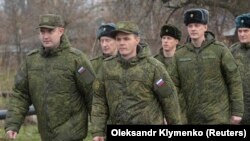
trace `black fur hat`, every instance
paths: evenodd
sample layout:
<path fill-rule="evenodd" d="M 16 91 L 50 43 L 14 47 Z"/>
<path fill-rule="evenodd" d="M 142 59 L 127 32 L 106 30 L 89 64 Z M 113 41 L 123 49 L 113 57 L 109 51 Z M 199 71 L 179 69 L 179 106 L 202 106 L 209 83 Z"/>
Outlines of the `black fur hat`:
<path fill-rule="evenodd" d="M 209 20 L 209 12 L 205 9 L 197 8 L 195 9 L 190 9 L 186 11 L 185 10 L 184 17 L 184 22 L 186 26 L 191 23 L 196 23 L 207 24 Z"/>
<path fill-rule="evenodd" d="M 163 36 L 170 36 L 176 39 L 180 40 L 182 35 L 181 31 L 176 27 L 172 25 L 168 24 L 169 25 L 163 25 L 161 29 L 160 35 L 161 39 Z"/>
<path fill-rule="evenodd" d="M 236 28 L 247 27 L 245 28 L 250 28 L 250 13 L 247 13 L 240 15 L 236 17 L 235 21 L 236 25 Z"/>
<path fill-rule="evenodd" d="M 110 33 L 116 29 L 116 25 L 113 23 L 108 23 L 103 25 L 102 25 L 98 28 L 97 33 L 97 37 L 98 41 L 102 36 L 112 37 L 110 38 L 116 38 Z"/>

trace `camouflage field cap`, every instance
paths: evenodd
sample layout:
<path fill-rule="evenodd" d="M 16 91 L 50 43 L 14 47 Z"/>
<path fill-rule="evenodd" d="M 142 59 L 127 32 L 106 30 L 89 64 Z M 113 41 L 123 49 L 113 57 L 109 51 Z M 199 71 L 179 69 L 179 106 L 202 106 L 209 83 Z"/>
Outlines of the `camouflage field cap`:
<path fill-rule="evenodd" d="M 46 28 L 53 29 L 57 27 L 63 27 L 63 23 L 62 18 L 60 15 L 50 14 L 46 14 L 44 15 L 40 15 L 39 21 L 39 25 L 38 28 L 43 28 L 41 27 Z"/>
<path fill-rule="evenodd" d="M 163 36 L 170 36 L 178 40 L 180 40 L 182 35 L 181 31 L 176 27 L 172 25 L 168 24 L 167 25 L 163 25 L 161 29 L 160 35 L 161 39 Z"/>
<path fill-rule="evenodd" d="M 237 16 L 235 20 L 236 28 L 250 28 L 250 13 L 247 13 Z"/>
<path fill-rule="evenodd" d="M 117 23 L 116 26 L 116 30 L 115 30 L 111 33 L 114 34 L 115 37 L 119 31 L 120 32 L 131 34 L 139 35 L 139 27 L 134 23 L 130 21 L 121 21 Z"/>
<path fill-rule="evenodd" d="M 186 11 L 185 10 L 184 17 L 184 22 L 186 26 L 191 23 L 196 23 L 207 24 L 209 20 L 209 13 L 206 9 L 198 8 L 193 8 L 195 9 L 190 9 Z"/>

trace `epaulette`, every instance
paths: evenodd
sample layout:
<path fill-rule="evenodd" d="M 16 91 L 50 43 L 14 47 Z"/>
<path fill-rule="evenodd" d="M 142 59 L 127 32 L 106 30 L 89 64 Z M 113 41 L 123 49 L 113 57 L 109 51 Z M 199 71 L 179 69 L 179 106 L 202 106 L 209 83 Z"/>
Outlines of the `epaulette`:
<path fill-rule="evenodd" d="M 152 56 L 155 58 L 159 56 L 159 55 L 160 54 L 156 54 Z"/>
<path fill-rule="evenodd" d="M 151 57 L 147 57 L 148 62 L 152 65 L 155 66 L 159 66 L 157 65 L 163 64 L 161 62 L 152 56 Z"/>
<path fill-rule="evenodd" d="M 184 45 L 177 45 L 176 48 L 176 50 L 178 50 L 184 47 Z"/>
<path fill-rule="evenodd" d="M 217 41 L 215 41 L 214 44 L 217 45 L 224 47 L 226 47 L 226 46 L 223 42 Z"/>
<path fill-rule="evenodd" d="M 228 48 L 234 48 L 240 46 L 240 42 L 237 42 L 233 44 Z"/>
<path fill-rule="evenodd" d="M 82 52 L 79 50 L 75 48 L 71 47 L 70 49 L 70 53 L 72 53 L 76 55 L 81 55 Z"/>
<path fill-rule="evenodd" d="M 111 56 L 106 58 L 105 57 L 104 61 L 112 60 L 113 59 L 117 57 L 118 56 Z"/>
<path fill-rule="evenodd" d="M 91 59 L 90 60 L 90 61 L 97 60 L 101 57 L 103 56 L 97 56 Z"/>
<path fill-rule="evenodd" d="M 29 51 L 27 54 L 27 56 L 29 56 L 33 54 L 38 53 L 40 51 L 37 49 L 36 49 Z"/>

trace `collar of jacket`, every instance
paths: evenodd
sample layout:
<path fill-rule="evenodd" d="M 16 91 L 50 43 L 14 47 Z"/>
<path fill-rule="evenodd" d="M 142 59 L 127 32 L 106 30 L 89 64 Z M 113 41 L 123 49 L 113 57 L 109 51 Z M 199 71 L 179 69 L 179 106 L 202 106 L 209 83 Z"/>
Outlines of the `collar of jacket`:
<path fill-rule="evenodd" d="M 206 31 L 205 34 L 205 41 L 203 41 L 201 45 L 200 49 L 199 53 L 200 52 L 211 44 L 215 42 L 215 36 L 212 32 L 208 31 Z M 186 43 L 186 45 L 187 49 L 193 52 L 195 52 L 195 48 L 193 44 L 192 45 L 191 40 L 189 36 Z"/>
<path fill-rule="evenodd" d="M 143 43 L 139 43 L 137 46 L 137 56 L 132 58 L 128 60 L 122 58 L 120 54 L 118 52 L 118 62 L 119 62 L 124 66 L 133 66 L 135 65 L 140 61 L 145 58 L 150 56 L 151 54 L 150 49 L 148 45 L 149 44 Z"/>
<path fill-rule="evenodd" d="M 160 56 L 162 58 L 166 58 L 164 55 L 162 46 L 159 50 L 157 55 L 155 55 L 155 57 Z M 182 46 L 178 44 L 177 43 L 176 50 L 176 51 L 181 48 L 182 48 Z"/>
<path fill-rule="evenodd" d="M 104 52 L 101 57 L 103 58 L 101 59 L 105 59 L 113 55 L 104 54 Z"/>
<path fill-rule="evenodd" d="M 250 43 L 242 43 L 241 46 L 241 48 L 250 49 Z"/>
<path fill-rule="evenodd" d="M 71 46 L 69 41 L 66 35 L 64 33 L 61 38 L 60 45 L 58 48 L 54 48 L 49 51 L 50 52 L 45 51 L 44 47 L 42 46 L 40 50 L 40 54 L 45 57 L 48 57 L 55 56 L 59 53 L 57 52 L 61 52 L 63 50 L 71 48 L 69 47 Z"/>

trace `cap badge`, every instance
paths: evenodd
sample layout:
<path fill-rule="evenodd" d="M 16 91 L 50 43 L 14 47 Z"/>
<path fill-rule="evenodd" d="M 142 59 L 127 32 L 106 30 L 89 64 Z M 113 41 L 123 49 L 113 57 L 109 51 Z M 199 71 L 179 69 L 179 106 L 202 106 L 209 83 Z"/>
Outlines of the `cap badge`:
<path fill-rule="evenodd" d="M 166 29 L 165 32 L 168 32 L 168 29 Z"/>
<path fill-rule="evenodd" d="M 242 18 L 241 23 L 244 23 L 244 20 Z"/>
<path fill-rule="evenodd" d="M 190 14 L 190 17 L 193 18 L 194 16 L 194 14 Z"/>

